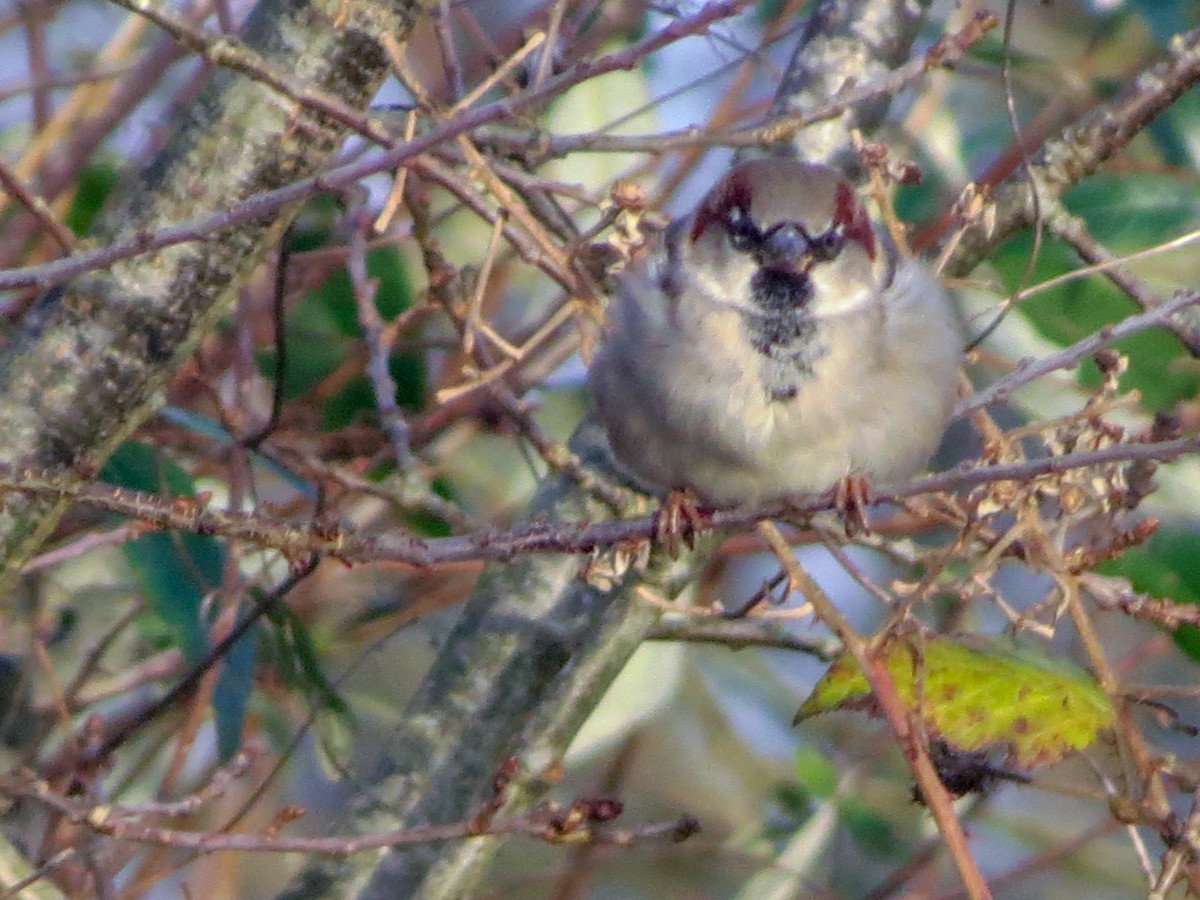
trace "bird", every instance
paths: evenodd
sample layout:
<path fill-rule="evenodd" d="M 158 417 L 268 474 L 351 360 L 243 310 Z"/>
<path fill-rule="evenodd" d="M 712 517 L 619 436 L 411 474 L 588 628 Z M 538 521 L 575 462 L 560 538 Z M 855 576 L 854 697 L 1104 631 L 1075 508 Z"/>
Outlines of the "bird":
<path fill-rule="evenodd" d="M 829 166 L 792 159 L 767 157 L 733 165 L 691 214 L 673 222 L 620 275 L 606 314 L 605 331 L 588 369 L 588 385 L 621 475 L 644 492 L 668 498 L 678 492 L 718 507 L 758 504 L 847 488 L 852 492 L 898 484 L 922 469 L 939 445 L 954 405 L 962 347 L 958 317 L 950 297 L 927 263 L 901 249 L 870 216 L 852 185 Z"/>

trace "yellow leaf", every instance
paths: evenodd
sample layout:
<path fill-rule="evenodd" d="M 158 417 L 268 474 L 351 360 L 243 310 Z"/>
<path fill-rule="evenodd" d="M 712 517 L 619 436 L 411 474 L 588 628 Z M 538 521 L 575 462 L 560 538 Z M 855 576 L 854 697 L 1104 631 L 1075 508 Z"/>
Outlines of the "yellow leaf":
<path fill-rule="evenodd" d="M 1098 686 L 1084 674 L 1026 652 L 995 646 L 980 650 L 945 638 L 922 639 L 906 637 L 893 640 L 880 651 L 902 702 L 911 710 L 918 710 L 930 737 L 939 738 L 962 750 L 973 751 L 1006 745 L 1015 763 L 1026 767 L 1047 764 L 1090 745 L 1102 730 L 1112 727 L 1114 715 L 1110 700 Z M 836 709 L 878 710 L 866 678 L 848 652 L 834 662 L 799 710 L 796 721 Z"/>

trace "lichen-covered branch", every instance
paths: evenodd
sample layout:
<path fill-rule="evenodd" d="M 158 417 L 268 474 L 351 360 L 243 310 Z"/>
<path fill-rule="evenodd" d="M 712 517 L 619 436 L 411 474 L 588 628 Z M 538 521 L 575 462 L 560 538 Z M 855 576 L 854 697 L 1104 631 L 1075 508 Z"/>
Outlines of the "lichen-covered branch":
<path fill-rule="evenodd" d="M 503 122 L 566 92 L 569 88 L 610 72 L 632 69 L 656 51 L 690 35 L 697 34 L 738 13 L 750 0 L 712 0 L 691 17 L 679 19 L 633 44 L 596 59 L 585 60 L 538 87 L 465 109 L 407 141 L 395 140 L 387 149 L 367 154 L 342 165 L 312 175 L 308 169 L 296 170 L 295 177 L 263 185 L 259 190 L 228 198 L 224 204 L 207 203 L 199 196 L 191 207 L 183 207 L 176 218 L 159 223 L 154 227 L 122 228 L 116 233 L 106 235 L 103 247 L 44 264 L 0 271 L 0 289 L 52 285 L 64 279 L 142 254 L 197 240 L 212 233 L 253 227 L 256 222 L 273 219 L 284 209 L 318 194 L 355 184 L 369 176 L 393 170 L 457 137 L 486 125 Z M 324 93 L 303 93 L 289 87 L 298 104 L 318 116 L 325 106 L 341 120 L 354 121 L 354 130 L 378 139 L 384 137 L 371 121 L 357 122 L 341 108 L 334 109 L 322 100 Z M 413 1 L 413 15 L 431 4 L 427 0 Z M 279 66 L 269 66 L 263 77 L 275 72 Z M 297 140 L 292 132 L 286 132 L 290 141 Z"/>
<path fill-rule="evenodd" d="M 692 577 L 693 557 L 653 566 L 648 574 L 629 573 L 609 591 L 580 580 L 579 558 L 549 554 L 489 566 L 427 676 L 397 724 L 387 756 L 367 780 L 348 813 L 350 831 L 360 833 L 456 822 L 470 817 L 489 794 L 498 766 L 512 755 L 517 758 L 517 772 L 495 814 L 518 814 L 540 795 L 549 774 L 582 723 L 658 617 L 658 608 L 637 599 L 632 587 L 649 582 L 666 595 L 673 595 Z M 390 851 L 373 870 L 366 859 L 311 859 L 285 897 L 463 897 L 495 849 L 495 838 L 459 844 L 426 845 Z M 544 480 L 528 511 L 531 517 L 582 522 L 607 515 L 603 503 L 588 496 L 565 474 Z M 584 462 L 605 469 L 610 451 L 598 423 L 587 422 L 577 431 L 571 448 Z"/>
<path fill-rule="evenodd" d="M 823 0 L 814 9 L 782 79 L 771 114 L 772 119 L 807 110 L 837 96 L 842 91 L 885 77 L 907 60 L 931 0 Z M 857 174 L 861 168 L 850 137 L 852 130 L 873 131 L 887 113 L 893 95 L 882 95 L 849 108 L 838 117 L 803 128 L 791 139 L 792 150 L 798 158 L 830 164 L 848 174 Z"/>
<path fill-rule="evenodd" d="M 563 558 L 532 558 L 489 569 L 418 695 L 403 717 L 393 759 L 380 791 L 371 793 L 382 801 L 369 811 L 360 806 L 356 827 L 377 830 L 399 822 L 408 827 L 456 820 L 482 800 L 497 764 L 512 752 L 525 762 L 526 780 L 518 784 L 510 801 L 514 810 L 531 801 L 541 789 L 539 766 L 548 766 L 567 749 L 572 726 L 591 705 L 574 705 L 576 680 L 582 673 L 617 672 L 614 661 L 631 651 L 637 640 L 623 641 L 615 655 L 602 639 L 611 627 L 631 639 L 651 625 L 637 619 L 645 610 L 629 598 L 638 580 L 627 580 L 608 593 L 583 588 L 574 579 L 575 566 Z M 459 897 L 468 894 L 496 841 L 490 839 L 458 845 L 392 851 L 365 884 L 361 896 Z M 846 60 L 861 59 L 846 42 L 882 34 L 874 52 L 892 65 L 906 57 L 921 11 L 920 3 L 850 3 L 859 13 L 889 11 L 898 18 L 890 24 L 815 19 L 803 62 L 811 72 L 848 73 Z M 365 874 L 343 862 L 313 861 L 291 896 L 346 896 L 364 884 Z M 534 513 L 560 520 L 566 513 L 583 520 L 595 511 L 561 479 L 548 484 Z M 1112 133 L 1101 126 L 1102 140 L 1091 163 L 1068 166 L 1066 185 L 1084 177 L 1134 133 L 1126 128 Z M 837 138 L 803 137 L 806 158 L 840 159 Z M 803 96 L 803 77 L 790 75 L 778 111 Z M 1027 222 L 1016 216 L 1003 228 L 986 235 L 990 248 Z M 883 111 L 874 110 L 864 119 L 841 120 L 835 128 L 844 140 L 850 128 L 876 121 Z M 593 676 L 584 680 L 593 699 L 605 682 Z M 821 92 L 841 88 L 839 84 L 813 87 L 814 102 L 827 99 Z M 822 23 L 842 38 L 823 42 Z M 687 567 L 672 572 L 671 581 L 687 579 Z M 555 659 L 540 642 L 552 635 Z M 1191 452 L 1196 444 L 1184 441 L 1177 452 Z M 560 728 L 538 728 L 557 716 Z M 1165 91 L 1159 110 L 1178 93 Z M 831 3 L 821 7 L 827 12 L 842 5 Z"/>

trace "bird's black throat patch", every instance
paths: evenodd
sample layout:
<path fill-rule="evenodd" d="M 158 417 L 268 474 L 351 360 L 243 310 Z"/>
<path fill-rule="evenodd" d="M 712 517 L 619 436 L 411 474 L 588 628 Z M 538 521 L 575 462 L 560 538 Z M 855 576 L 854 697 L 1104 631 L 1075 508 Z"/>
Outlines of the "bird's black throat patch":
<path fill-rule="evenodd" d="M 803 380 L 813 374 L 813 365 L 824 353 L 817 336 L 816 321 L 808 307 L 813 291 L 811 279 L 803 273 L 763 267 L 751 279 L 751 298 L 757 311 L 743 314 L 743 327 L 750 344 L 762 355 L 761 374 L 769 397 L 774 400 L 787 400 L 795 396 Z"/>
<path fill-rule="evenodd" d="M 811 278 L 805 273 L 764 266 L 758 269 L 750 281 L 751 299 L 758 308 L 765 312 L 781 312 L 803 310 L 811 299 L 814 289 Z"/>

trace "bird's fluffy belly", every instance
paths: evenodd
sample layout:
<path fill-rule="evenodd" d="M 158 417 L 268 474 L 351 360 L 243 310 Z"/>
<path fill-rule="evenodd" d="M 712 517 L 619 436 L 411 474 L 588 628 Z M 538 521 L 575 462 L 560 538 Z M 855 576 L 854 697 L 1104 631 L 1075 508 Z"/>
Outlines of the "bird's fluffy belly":
<path fill-rule="evenodd" d="M 745 354 L 731 351 L 730 335 L 711 324 L 696 343 L 676 340 L 642 342 L 642 350 L 654 353 L 654 366 L 640 354 L 622 361 L 636 376 L 623 380 L 624 396 L 609 396 L 603 384 L 595 385 L 602 416 L 612 431 L 619 458 L 646 487 L 661 491 L 689 486 L 714 504 L 757 502 L 789 495 L 823 492 L 850 473 L 863 474 L 882 485 L 910 476 L 935 449 L 952 399 L 956 352 L 892 354 L 890 342 L 870 348 L 828 332 L 829 347 L 793 398 L 782 400 L 770 398 Z M 949 315 L 913 316 L 903 327 L 928 330 L 955 329 Z M 954 340 L 934 341 L 923 346 L 954 348 Z"/>
<path fill-rule="evenodd" d="M 906 389 L 919 388 L 915 393 L 897 393 L 887 373 L 863 380 L 861 372 L 856 380 L 836 379 L 843 387 L 837 391 L 814 390 L 811 383 L 802 386 L 796 396 L 788 400 L 769 400 L 758 384 L 750 385 L 740 378 L 731 380 L 724 407 L 689 405 L 687 395 L 646 405 L 645 440 L 631 465 L 641 472 L 653 472 L 659 488 L 689 486 L 714 503 L 758 502 L 788 495 L 823 492 L 853 471 L 883 483 L 908 476 L 934 451 L 929 435 L 939 435 L 946 405 L 937 386 L 907 383 Z"/>

